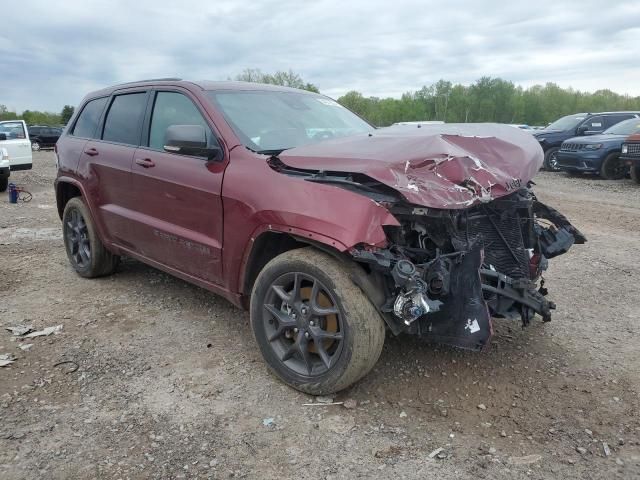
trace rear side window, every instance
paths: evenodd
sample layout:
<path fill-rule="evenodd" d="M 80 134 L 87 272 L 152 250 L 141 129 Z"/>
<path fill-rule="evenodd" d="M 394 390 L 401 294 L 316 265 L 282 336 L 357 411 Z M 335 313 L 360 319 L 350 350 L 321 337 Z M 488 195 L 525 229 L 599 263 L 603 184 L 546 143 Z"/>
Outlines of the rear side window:
<path fill-rule="evenodd" d="M 132 145 L 138 145 L 140 128 L 145 109 L 147 96 L 146 92 L 126 94 L 115 96 L 106 117 L 102 139 L 108 141 Z"/>
<path fill-rule="evenodd" d="M 635 118 L 635 115 L 631 114 L 618 114 L 614 115 L 610 115 L 605 118 L 607 126 L 607 127 L 615 125 L 620 122 L 623 121 L 633 118 Z"/>
<path fill-rule="evenodd" d="M 80 114 L 71 133 L 72 135 L 85 138 L 95 138 L 95 135 L 100 118 L 107 101 L 107 97 L 96 99 L 87 103 Z"/>
<path fill-rule="evenodd" d="M 210 128 L 192 101 L 184 95 L 176 92 L 158 92 L 155 100 L 149 135 L 149 147 L 153 149 L 162 151 L 164 146 L 164 139 L 167 128 L 173 125 L 199 125 L 204 127 L 207 135 L 207 142 L 209 147 L 218 143 L 214 138 Z"/>

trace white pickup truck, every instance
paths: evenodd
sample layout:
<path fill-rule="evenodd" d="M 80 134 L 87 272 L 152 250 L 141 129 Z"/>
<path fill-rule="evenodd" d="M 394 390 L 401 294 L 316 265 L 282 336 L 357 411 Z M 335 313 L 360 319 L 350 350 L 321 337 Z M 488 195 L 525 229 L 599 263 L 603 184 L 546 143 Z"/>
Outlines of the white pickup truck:
<path fill-rule="evenodd" d="M 26 124 L 23 120 L 12 120 L 8 121 L 0 121 L 0 192 L 6 191 L 8 184 L 8 180 L 11 172 L 19 170 L 28 170 L 32 168 L 32 153 L 30 140 Z"/>

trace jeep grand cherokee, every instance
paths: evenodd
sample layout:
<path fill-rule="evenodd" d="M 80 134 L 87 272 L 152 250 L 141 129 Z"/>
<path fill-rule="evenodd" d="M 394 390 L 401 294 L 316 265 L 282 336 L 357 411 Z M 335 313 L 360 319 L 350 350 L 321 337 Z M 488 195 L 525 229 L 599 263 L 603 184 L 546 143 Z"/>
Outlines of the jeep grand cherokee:
<path fill-rule="evenodd" d="M 88 94 L 57 144 L 59 168 L 55 188 L 69 262 L 80 276 L 93 277 L 114 273 L 120 256 L 129 256 L 219 294 L 240 307 L 248 308 L 255 339 L 270 369 L 292 387 L 313 394 L 335 392 L 352 384 L 372 369 L 382 350 L 386 328 L 394 334 L 407 333 L 469 349 L 483 349 L 492 335 L 492 316 L 512 319 L 527 325 L 537 313 L 547 322 L 554 307 L 540 281 L 549 259 L 586 240 L 562 215 L 536 198 L 529 182 L 543 163 L 543 150 L 530 134 L 503 124 L 424 125 L 419 128 L 393 127 L 379 131 L 328 97 L 289 88 L 236 82 L 192 82 L 169 79 L 120 85 Z"/>

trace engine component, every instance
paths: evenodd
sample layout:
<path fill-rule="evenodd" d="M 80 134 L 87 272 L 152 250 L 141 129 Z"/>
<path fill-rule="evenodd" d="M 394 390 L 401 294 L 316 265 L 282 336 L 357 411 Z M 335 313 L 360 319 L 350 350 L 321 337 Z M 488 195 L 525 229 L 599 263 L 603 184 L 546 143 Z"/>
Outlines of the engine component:
<path fill-rule="evenodd" d="M 438 311 L 442 303 L 437 300 L 431 300 L 426 294 L 427 285 L 422 280 L 416 279 L 413 283 L 411 289 L 400 294 L 395 298 L 393 309 L 395 315 L 399 318 L 403 320 L 406 325 L 409 325 L 416 320 L 429 313 Z"/>
<path fill-rule="evenodd" d="M 391 272 L 391 274 L 395 282 L 396 286 L 403 287 L 408 284 L 412 280 L 416 273 L 416 268 L 414 264 L 407 260 L 401 259 L 395 265 Z"/>

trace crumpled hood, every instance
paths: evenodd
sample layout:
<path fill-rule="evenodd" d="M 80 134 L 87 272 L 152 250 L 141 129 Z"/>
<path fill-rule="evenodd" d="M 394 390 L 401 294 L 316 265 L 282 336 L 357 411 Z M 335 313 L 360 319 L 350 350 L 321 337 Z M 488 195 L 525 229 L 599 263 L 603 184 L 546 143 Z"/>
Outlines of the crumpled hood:
<path fill-rule="evenodd" d="M 385 128 L 369 134 L 341 138 L 293 148 L 283 152 L 277 157 L 286 165 L 299 169 L 363 174 L 396 190 L 411 204 L 443 209 L 460 209 L 501 197 L 523 186 L 536 175 L 543 162 L 543 152 L 538 142 L 530 133 L 507 125 L 493 124 L 446 124 L 442 125 L 424 125 L 419 128 L 403 126 Z"/>

